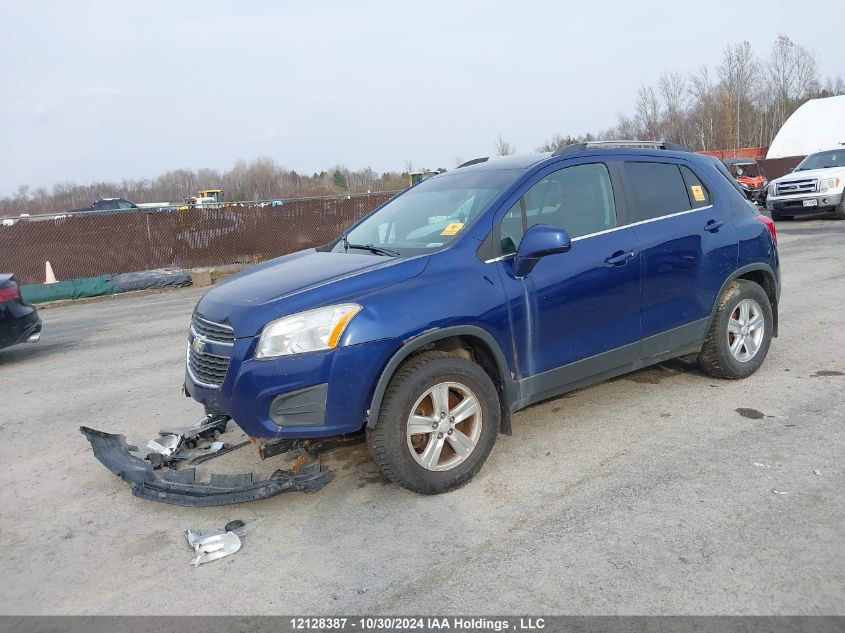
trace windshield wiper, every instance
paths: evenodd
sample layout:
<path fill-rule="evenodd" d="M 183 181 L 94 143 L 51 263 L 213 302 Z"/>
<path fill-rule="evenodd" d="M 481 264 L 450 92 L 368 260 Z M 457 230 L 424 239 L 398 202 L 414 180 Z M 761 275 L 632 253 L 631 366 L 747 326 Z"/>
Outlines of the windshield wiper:
<path fill-rule="evenodd" d="M 401 256 L 398 252 L 393 250 L 380 247 L 370 244 L 365 245 L 350 243 L 347 236 L 344 236 L 343 243 L 345 251 L 352 249 L 366 250 L 374 254 L 383 256 L 396 257 Z"/>

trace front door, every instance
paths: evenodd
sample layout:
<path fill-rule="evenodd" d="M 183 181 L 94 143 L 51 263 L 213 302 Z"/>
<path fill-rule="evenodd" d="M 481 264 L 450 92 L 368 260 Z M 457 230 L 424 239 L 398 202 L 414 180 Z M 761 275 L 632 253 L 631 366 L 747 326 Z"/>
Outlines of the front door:
<path fill-rule="evenodd" d="M 618 211 L 621 197 L 615 189 L 609 166 L 606 162 L 589 162 L 545 171 L 494 226 L 494 236 L 500 239 L 503 257 L 497 263 L 508 302 L 514 352 L 523 389 L 523 402 L 551 395 L 565 385 L 636 362 L 641 335 L 640 314 L 640 260 L 635 236 Z M 571 251 L 542 258 L 530 274 L 523 278 L 515 277 L 512 257 L 525 231 L 534 224 L 548 224 L 566 229 L 573 239 Z"/>

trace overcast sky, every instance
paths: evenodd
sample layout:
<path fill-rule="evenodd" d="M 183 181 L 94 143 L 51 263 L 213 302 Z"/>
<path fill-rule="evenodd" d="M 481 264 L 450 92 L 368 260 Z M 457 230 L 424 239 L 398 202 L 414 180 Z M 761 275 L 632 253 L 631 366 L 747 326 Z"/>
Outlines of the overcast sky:
<path fill-rule="evenodd" d="M 339 164 L 382 171 L 403 169 L 409 160 L 417 167 L 453 167 L 456 160 L 491 154 L 499 131 L 521 153 L 531 151 L 554 133 L 575 134 L 611 127 L 620 109 L 630 113 L 637 88 L 666 70 L 693 71 L 704 63 L 716 65 L 725 46 L 748 38 L 758 55 L 766 55 L 779 31 L 817 52 L 821 77 L 845 75 L 845 25 L 830 1 L 692 2 L 649 0 L 625 2 L 491 2 L 426 0 L 414 2 L 302 2 L 145 0 L 141 2 L 0 1 L 5 26 L 0 49 L 0 195 L 12 194 L 18 186 L 149 177 L 179 167 L 229 169 L 236 160 L 268 156 L 285 167 L 309 174 Z"/>

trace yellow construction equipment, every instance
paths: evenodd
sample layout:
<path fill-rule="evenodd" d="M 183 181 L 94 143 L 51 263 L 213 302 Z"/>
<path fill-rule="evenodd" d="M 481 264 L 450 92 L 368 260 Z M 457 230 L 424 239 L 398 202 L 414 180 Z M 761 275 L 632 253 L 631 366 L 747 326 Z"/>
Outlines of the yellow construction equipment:
<path fill-rule="evenodd" d="M 177 207 L 177 210 L 184 211 L 194 207 L 207 208 L 222 208 L 224 205 L 224 192 L 220 189 L 207 189 L 198 191 L 196 196 L 184 199 L 185 204 Z"/>
<path fill-rule="evenodd" d="M 433 176 L 437 175 L 443 172 L 439 170 L 437 171 L 426 169 L 423 169 L 415 171 L 409 173 L 409 186 L 413 186 Z"/>

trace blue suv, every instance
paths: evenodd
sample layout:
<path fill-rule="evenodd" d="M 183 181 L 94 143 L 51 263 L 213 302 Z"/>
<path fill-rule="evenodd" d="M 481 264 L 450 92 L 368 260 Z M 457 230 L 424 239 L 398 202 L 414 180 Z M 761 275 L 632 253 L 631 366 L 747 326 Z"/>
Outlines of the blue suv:
<path fill-rule="evenodd" d="M 755 209 L 720 162 L 661 144 L 617 143 L 571 145 L 551 154 L 474 160 L 424 181 L 386 202 L 328 245 L 293 253 L 251 268 L 212 289 L 196 305 L 189 336 L 185 390 L 212 414 L 228 416 L 254 438 L 320 438 L 364 431 L 372 457 L 386 477 L 419 493 L 440 493 L 466 482 L 480 469 L 500 433 L 510 433 L 512 413 L 541 400 L 674 357 L 696 354 L 700 367 L 717 378 L 747 378 L 762 364 L 776 331 L 780 278 L 774 223 Z"/>

